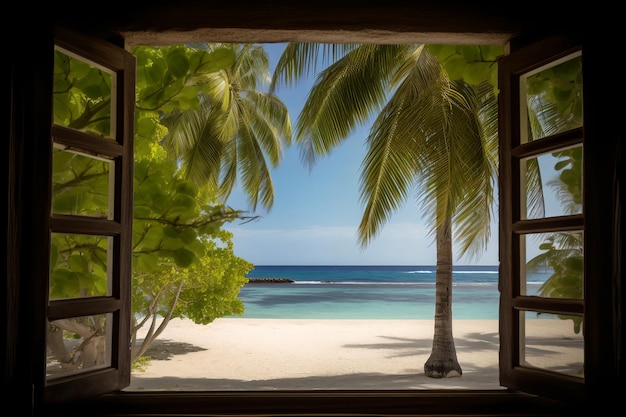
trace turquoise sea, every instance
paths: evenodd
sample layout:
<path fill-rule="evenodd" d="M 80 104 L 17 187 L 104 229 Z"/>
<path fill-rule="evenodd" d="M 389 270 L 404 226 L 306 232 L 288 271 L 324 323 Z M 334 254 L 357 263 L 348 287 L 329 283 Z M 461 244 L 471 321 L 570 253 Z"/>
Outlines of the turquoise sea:
<path fill-rule="evenodd" d="M 232 317 L 255 318 L 351 319 L 433 319 L 435 300 L 435 266 L 280 266 L 258 265 L 248 274 L 248 278 L 277 278 L 294 280 L 290 283 L 249 283 L 242 288 L 239 297 L 243 301 L 245 310 L 244 315 Z M 453 319 L 498 319 L 498 266 L 455 266 L 453 274 Z M 528 277 L 528 294 L 534 294 L 550 273 L 532 275 Z"/>

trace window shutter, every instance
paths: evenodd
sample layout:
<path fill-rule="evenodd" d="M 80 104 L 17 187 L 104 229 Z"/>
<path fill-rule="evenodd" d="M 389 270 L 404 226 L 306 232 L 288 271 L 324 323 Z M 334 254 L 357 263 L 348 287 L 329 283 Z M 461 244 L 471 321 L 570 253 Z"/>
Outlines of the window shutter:
<path fill-rule="evenodd" d="M 589 301 L 585 287 L 603 285 L 592 276 L 591 259 L 586 255 L 590 231 L 585 228 L 585 173 L 582 168 L 586 158 L 583 102 L 582 45 L 568 39 L 552 38 L 513 51 L 499 61 L 500 117 L 500 227 L 499 231 L 501 272 L 500 337 L 500 381 L 506 387 L 575 404 L 584 401 L 589 348 L 594 341 L 585 336 L 585 328 L 594 325 L 586 314 Z"/>
<path fill-rule="evenodd" d="M 47 239 L 49 258 L 45 336 L 46 361 L 43 394 L 44 402 L 53 403 L 111 392 L 126 387 L 130 381 L 130 309 L 133 197 L 133 119 L 135 95 L 135 57 L 122 48 L 101 40 L 90 38 L 58 28 L 54 37 L 54 69 L 52 89 L 52 110 L 49 229 Z"/>

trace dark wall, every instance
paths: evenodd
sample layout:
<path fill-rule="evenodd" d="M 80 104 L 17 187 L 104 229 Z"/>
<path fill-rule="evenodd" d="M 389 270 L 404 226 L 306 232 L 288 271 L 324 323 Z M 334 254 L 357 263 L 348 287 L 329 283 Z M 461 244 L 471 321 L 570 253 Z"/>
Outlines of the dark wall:
<path fill-rule="evenodd" d="M 127 40 L 154 44 L 188 42 L 196 36 L 206 37 L 207 33 L 215 37 L 211 41 L 255 42 L 287 41 L 344 42 L 353 40 L 379 42 L 468 43 L 501 43 L 517 34 L 536 34 L 581 21 L 581 16 L 594 15 L 580 5 L 575 7 L 570 4 L 543 4 L 539 7 L 515 7 L 507 2 L 463 1 L 364 1 L 358 2 L 342 0 L 330 1 L 289 1 L 285 0 L 265 1 L 242 0 L 237 2 L 184 0 L 176 1 L 124 2 L 117 1 L 100 3 L 95 8 L 85 7 L 84 2 L 66 2 L 52 11 L 57 23 L 94 33 L 127 33 Z"/>

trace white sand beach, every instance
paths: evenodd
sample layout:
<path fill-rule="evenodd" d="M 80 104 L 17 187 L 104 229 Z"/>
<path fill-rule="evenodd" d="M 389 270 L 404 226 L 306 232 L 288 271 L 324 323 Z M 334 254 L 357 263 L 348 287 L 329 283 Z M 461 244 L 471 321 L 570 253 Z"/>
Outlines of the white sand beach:
<path fill-rule="evenodd" d="M 500 389 L 498 373 L 498 356 L 499 344 L 497 320 L 454 320 L 453 330 L 458 359 L 463 371 L 460 377 L 436 379 L 424 376 L 423 366 L 430 355 L 434 325 L 432 320 L 333 320 L 220 318 L 207 325 L 197 325 L 186 319 L 173 319 L 148 352 L 152 359 L 144 371 L 133 371 L 130 387 L 125 390 L 218 391 L 268 390 L 467 389 Z M 532 331 L 528 330 L 529 344 L 526 355 L 537 359 L 537 365 L 560 363 L 576 366 L 582 365 L 582 336 L 573 334 L 571 322 L 559 320 L 535 320 Z"/>

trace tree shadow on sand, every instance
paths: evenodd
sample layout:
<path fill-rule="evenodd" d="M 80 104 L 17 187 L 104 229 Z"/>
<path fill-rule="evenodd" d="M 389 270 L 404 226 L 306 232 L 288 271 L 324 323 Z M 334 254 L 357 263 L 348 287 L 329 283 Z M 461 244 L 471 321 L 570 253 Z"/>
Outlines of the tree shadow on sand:
<path fill-rule="evenodd" d="M 503 389 L 498 382 L 498 366 L 486 368 L 470 361 L 463 361 L 464 374 L 460 377 L 436 379 L 427 377 L 421 369 L 423 365 L 416 360 L 414 369 L 404 373 L 391 374 L 372 372 L 365 372 L 340 375 L 327 375 L 250 380 L 240 379 L 235 375 L 231 378 L 208 378 L 166 376 L 158 378 L 145 377 L 140 374 L 133 374 L 128 391 L 245 391 L 310 390 L 352 390 L 455 389 L 494 390 Z M 390 336 L 380 336 L 381 343 L 346 344 L 341 347 L 348 349 L 377 349 L 389 351 L 388 358 L 428 355 L 432 348 L 432 339 L 428 338 L 419 339 Z M 498 340 L 498 333 L 473 333 L 455 341 L 459 352 L 466 351 L 496 355 L 497 362 Z M 175 355 L 206 350 L 189 344 L 166 340 L 154 345 L 155 352 L 149 352 L 151 357 L 161 360 L 171 359 Z"/>
<path fill-rule="evenodd" d="M 146 378 L 139 375 L 133 376 L 131 384 L 125 391 L 280 391 L 303 390 L 382 390 L 457 389 L 493 390 L 502 389 L 497 382 L 497 373 L 488 377 L 474 378 L 461 377 L 433 379 L 419 373 L 393 374 L 371 373 L 354 373 L 354 374 L 323 376 L 311 376 L 295 378 L 278 378 L 262 380 L 244 380 L 233 378 L 182 378 L 169 376 L 157 378 Z"/>
<path fill-rule="evenodd" d="M 429 354 L 432 348 L 432 338 L 422 338 L 418 339 L 412 338 L 405 338 L 385 336 L 378 336 L 387 342 L 376 343 L 356 344 L 347 344 L 343 346 L 347 348 L 368 349 L 382 349 L 393 350 L 397 352 L 393 357 L 399 357 Z M 462 351 L 470 351 L 474 352 L 487 351 L 497 351 L 499 344 L 499 337 L 498 333 L 470 333 L 461 338 L 455 338 L 455 345 L 457 352 Z"/>
<path fill-rule="evenodd" d="M 172 340 L 165 339 L 163 340 L 156 340 L 144 355 L 151 360 L 170 360 L 176 355 L 181 355 L 194 352 L 205 351 L 206 349 L 192 344 L 172 341 Z"/>

